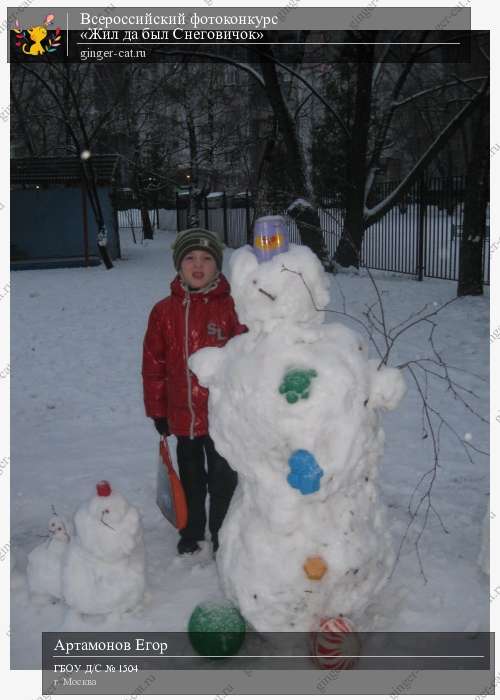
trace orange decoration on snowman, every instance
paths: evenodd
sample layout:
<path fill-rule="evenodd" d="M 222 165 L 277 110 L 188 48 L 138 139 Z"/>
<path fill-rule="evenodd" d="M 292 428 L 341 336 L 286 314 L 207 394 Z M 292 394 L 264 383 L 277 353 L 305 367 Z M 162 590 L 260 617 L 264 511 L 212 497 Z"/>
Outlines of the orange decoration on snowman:
<path fill-rule="evenodd" d="M 321 556 L 316 556 L 307 558 L 303 566 L 304 570 L 306 574 L 310 580 L 320 580 L 328 570 L 328 566 L 324 560 Z"/>

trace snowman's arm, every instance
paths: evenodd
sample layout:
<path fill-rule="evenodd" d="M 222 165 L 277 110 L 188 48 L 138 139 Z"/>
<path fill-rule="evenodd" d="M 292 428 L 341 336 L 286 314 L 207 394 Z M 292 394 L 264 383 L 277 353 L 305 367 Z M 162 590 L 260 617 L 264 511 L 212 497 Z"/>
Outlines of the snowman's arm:
<path fill-rule="evenodd" d="M 224 348 L 211 347 L 209 348 L 204 348 L 191 355 L 188 361 L 189 367 L 196 375 L 200 384 L 208 388 L 211 382 L 221 367 L 225 355 Z"/>
<path fill-rule="evenodd" d="M 394 368 L 390 368 L 384 365 L 378 368 L 379 360 L 369 360 L 370 370 L 370 387 L 369 404 L 374 408 L 382 408 L 386 410 L 392 410 L 396 408 L 406 392 L 406 384 L 401 370 Z"/>

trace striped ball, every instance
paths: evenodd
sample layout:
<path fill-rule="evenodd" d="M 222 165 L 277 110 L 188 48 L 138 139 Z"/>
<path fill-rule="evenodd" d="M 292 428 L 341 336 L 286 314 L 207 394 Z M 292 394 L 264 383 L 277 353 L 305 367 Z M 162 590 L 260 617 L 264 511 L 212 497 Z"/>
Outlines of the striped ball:
<path fill-rule="evenodd" d="M 333 669 L 344 670 L 353 668 L 360 659 L 348 657 L 356 657 L 360 654 L 361 642 L 359 636 L 354 630 L 353 622 L 342 616 L 331 618 L 322 618 L 319 623 L 319 629 L 311 632 L 310 637 L 311 654 L 316 665 L 322 669 Z"/>

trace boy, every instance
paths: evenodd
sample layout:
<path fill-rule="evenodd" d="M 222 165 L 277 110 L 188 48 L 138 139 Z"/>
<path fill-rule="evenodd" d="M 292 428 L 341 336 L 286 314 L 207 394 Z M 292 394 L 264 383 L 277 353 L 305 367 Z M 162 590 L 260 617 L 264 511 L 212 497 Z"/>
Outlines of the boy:
<path fill-rule="evenodd" d="M 186 495 L 188 511 L 188 523 L 180 532 L 181 538 L 177 546 L 179 554 L 193 553 L 200 549 L 198 542 L 204 539 L 206 521 L 205 504 L 207 489 L 210 496 L 209 513 L 209 524 L 214 554 L 218 548 L 218 534 L 237 482 L 237 474 L 216 451 L 208 432 L 208 417 L 207 412 L 208 390 L 200 386 L 195 375 L 188 368 L 188 357 L 199 349 L 210 346 L 221 347 L 232 337 L 247 330 L 238 320 L 228 281 L 221 272 L 223 247 L 216 233 L 200 228 L 192 228 L 179 233 L 173 246 L 173 261 L 178 274 L 171 284 L 171 295 L 157 303 L 151 311 L 144 340 L 142 372 L 146 415 L 152 418 L 159 435 L 174 434 L 177 438 L 177 457 L 180 478 Z M 205 471 L 205 455 L 208 463 Z"/>

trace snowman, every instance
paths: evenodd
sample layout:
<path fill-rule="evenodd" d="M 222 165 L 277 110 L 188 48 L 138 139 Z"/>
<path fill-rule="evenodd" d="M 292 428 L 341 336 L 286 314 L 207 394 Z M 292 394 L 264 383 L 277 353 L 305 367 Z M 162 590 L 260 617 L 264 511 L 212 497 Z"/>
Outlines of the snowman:
<path fill-rule="evenodd" d="M 49 522 L 47 538 L 32 550 L 28 556 L 27 573 L 28 585 L 33 601 L 41 603 L 54 602 L 62 598 L 61 574 L 63 561 L 67 551 L 72 532 L 71 526 L 64 518 L 60 517 L 54 512 Z"/>
<path fill-rule="evenodd" d="M 382 456 L 384 437 L 378 410 L 395 408 L 406 391 L 401 373 L 369 358 L 365 340 L 341 323 L 326 323 L 323 309 L 329 301 L 328 280 L 317 257 L 305 246 L 288 245 L 282 223 L 266 222 L 261 240 L 256 232 L 254 247 L 246 246 L 233 253 L 230 263 L 231 288 L 240 320 L 247 325 L 250 331 L 229 341 L 223 348 L 205 348 L 190 357 L 190 366 L 203 386 L 209 388 L 209 430 L 218 450 L 238 473 L 239 481 L 220 534 L 217 566 L 224 592 L 257 631 L 308 631 L 317 627 L 323 618 L 341 615 L 357 620 L 387 579 L 394 561 L 394 552 L 377 492 L 377 465 Z M 269 225 L 282 229 L 269 232 Z"/>
<path fill-rule="evenodd" d="M 142 529 L 138 512 L 121 494 L 112 490 L 107 480 L 97 483 L 97 493 L 91 500 L 80 507 L 75 515 L 76 536 L 71 540 L 63 566 L 62 577 L 63 594 L 67 605 L 78 613 L 119 615 L 136 607 L 143 600 L 145 589 L 145 565 Z"/>
<path fill-rule="evenodd" d="M 15 590 L 20 589 L 25 587 L 26 578 L 19 570 L 17 564 L 17 558 L 15 552 L 11 548 L 10 553 L 10 582 L 11 590 Z M 35 594 L 32 593 L 32 595 L 37 595 Z"/>

